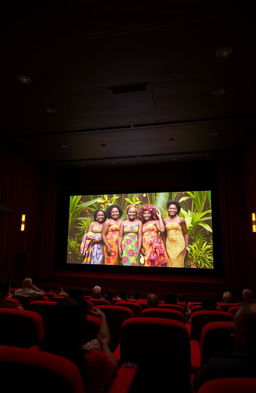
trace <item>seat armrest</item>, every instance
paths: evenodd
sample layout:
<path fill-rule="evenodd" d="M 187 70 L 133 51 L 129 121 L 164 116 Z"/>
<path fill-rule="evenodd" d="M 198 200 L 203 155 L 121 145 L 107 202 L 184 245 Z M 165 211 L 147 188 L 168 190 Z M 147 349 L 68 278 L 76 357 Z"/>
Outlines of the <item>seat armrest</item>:
<path fill-rule="evenodd" d="M 132 385 L 138 370 L 138 365 L 134 363 L 129 362 L 122 364 L 119 368 L 115 376 L 111 382 L 108 386 L 105 392 L 106 393 L 128 393 Z"/>
<path fill-rule="evenodd" d="M 200 368 L 201 360 L 200 346 L 198 341 L 196 340 L 191 340 L 190 343 L 191 361 L 191 366 L 192 372 L 195 372 Z"/>

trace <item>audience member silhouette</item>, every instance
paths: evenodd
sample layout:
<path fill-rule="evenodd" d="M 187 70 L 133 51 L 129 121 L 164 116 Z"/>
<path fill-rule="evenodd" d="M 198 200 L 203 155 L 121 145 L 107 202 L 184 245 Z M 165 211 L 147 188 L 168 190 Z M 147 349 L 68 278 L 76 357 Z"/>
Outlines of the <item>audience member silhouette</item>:
<path fill-rule="evenodd" d="M 92 295 L 91 293 L 92 298 L 99 299 L 103 298 L 102 295 L 102 288 L 98 285 L 97 285 L 93 287 L 92 290 Z"/>
<path fill-rule="evenodd" d="M 81 310 L 81 306 L 77 300 L 72 299 L 68 299 L 55 305 L 48 314 L 45 325 L 45 335 L 40 348 L 41 350 L 60 355 L 74 362 L 79 368 L 85 384 L 85 391 L 89 393 L 101 392 L 104 384 L 108 382 L 114 374 L 116 367 L 116 363 L 110 350 L 108 344 L 108 338 L 100 333 L 94 342 L 84 344 L 84 340 L 86 321 L 86 314 Z M 96 310 L 97 315 L 103 314 L 100 310 Z"/>
<path fill-rule="evenodd" d="M 216 310 L 217 304 L 216 300 L 210 297 L 206 297 L 204 298 L 203 298 L 201 303 L 202 309 L 203 310 Z"/>
<path fill-rule="evenodd" d="M 234 332 L 233 336 L 234 340 L 234 350 L 230 353 L 215 357 L 206 362 L 197 373 L 194 380 L 195 392 L 205 381 L 216 378 L 235 377 L 256 377 L 256 302 L 255 302 L 242 305 L 235 315 L 234 320 Z"/>
<path fill-rule="evenodd" d="M 254 295 L 253 290 L 249 288 L 245 288 L 244 290 L 243 288 L 242 294 L 242 298 L 244 303 L 248 303 L 254 301 Z"/>
<path fill-rule="evenodd" d="M 227 290 L 226 289 L 223 293 L 222 298 L 223 302 L 228 303 L 232 302 L 233 300 L 233 295 L 231 291 Z"/>
<path fill-rule="evenodd" d="M 151 293 L 147 295 L 147 306 L 148 308 L 152 307 L 152 308 L 160 306 L 159 305 L 159 298 L 157 294 Z"/>
<path fill-rule="evenodd" d="M 164 295 L 164 302 L 167 304 L 177 304 L 178 301 L 177 296 L 176 294 L 170 291 L 168 292 Z"/>

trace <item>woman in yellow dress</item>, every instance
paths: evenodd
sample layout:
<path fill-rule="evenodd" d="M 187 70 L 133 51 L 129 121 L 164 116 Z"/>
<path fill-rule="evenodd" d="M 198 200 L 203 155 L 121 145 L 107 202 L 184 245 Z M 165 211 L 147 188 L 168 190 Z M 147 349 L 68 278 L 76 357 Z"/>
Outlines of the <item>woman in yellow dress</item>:
<path fill-rule="evenodd" d="M 143 265 L 149 267 L 164 267 L 168 266 L 168 260 L 165 248 L 164 243 L 160 235 L 162 233 L 166 230 L 160 213 L 154 206 L 150 205 L 143 205 L 140 209 L 139 216 L 143 224 L 142 227 L 142 244 L 141 253 L 143 257 Z"/>
<path fill-rule="evenodd" d="M 170 267 L 176 267 L 180 268 L 184 267 L 184 262 L 189 242 L 188 233 L 186 225 L 184 218 L 178 216 L 180 210 L 180 206 L 179 202 L 175 201 L 168 201 L 167 204 L 168 213 L 169 217 L 164 220 L 167 235 L 166 244 L 166 248 L 169 260 Z"/>
<path fill-rule="evenodd" d="M 104 223 L 103 227 L 102 234 L 103 241 L 105 245 L 104 250 L 104 265 L 119 265 L 119 238 L 120 228 L 122 221 L 120 218 L 122 215 L 122 209 L 117 205 L 110 205 L 106 210 L 106 215 L 107 219 Z"/>

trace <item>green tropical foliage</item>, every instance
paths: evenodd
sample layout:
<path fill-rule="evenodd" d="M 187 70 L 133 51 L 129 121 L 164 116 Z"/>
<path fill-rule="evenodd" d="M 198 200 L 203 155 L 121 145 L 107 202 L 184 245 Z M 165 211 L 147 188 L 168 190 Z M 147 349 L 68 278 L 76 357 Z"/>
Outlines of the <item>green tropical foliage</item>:
<path fill-rule="evenodd" d="M 208 242 L 206 241 L 202 243 L 200 242 L 196 242 L 190 245 L 189 248 L 189 261 L 190 267 L 205 268 L 213 269 L 213 246 L 212 242 Z"/>

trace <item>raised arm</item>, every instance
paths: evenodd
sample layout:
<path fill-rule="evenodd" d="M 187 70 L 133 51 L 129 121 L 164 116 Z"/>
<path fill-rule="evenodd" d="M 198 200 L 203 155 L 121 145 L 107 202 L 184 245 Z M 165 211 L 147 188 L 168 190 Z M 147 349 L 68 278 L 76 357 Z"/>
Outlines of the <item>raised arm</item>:
<path fill-rule="evenodd" d="M 156 212 L 158 219 L 156 222 L 156 225 L 158 229 L 160 232 L 164 232 L 165 230 L 165 225 L 161 216 L 161 214 L 159 210 L 156 210 Z"/>

